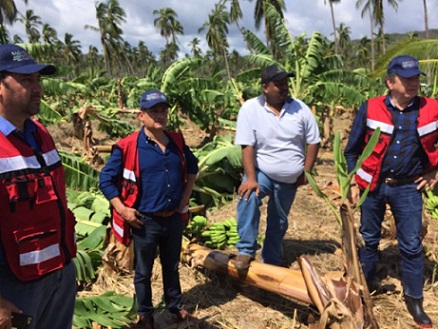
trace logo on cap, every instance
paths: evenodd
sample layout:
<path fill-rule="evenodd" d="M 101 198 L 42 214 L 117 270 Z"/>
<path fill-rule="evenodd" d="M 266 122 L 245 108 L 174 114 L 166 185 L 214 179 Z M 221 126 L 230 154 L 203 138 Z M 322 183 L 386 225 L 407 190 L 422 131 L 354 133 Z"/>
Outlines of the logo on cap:
<path fill-rule="evenodd" d="M 146 95 L 146 99 L 144 100 L 149 101 L 160 99 L 161 99 L 165 102 L 167 102 L 167 100 L 165 96 L 161 94 L 157 93 L 153 93 Z"/>
<path fill-rule="evenodd" d="M 32 60 L 32 59 L 29 54 L 25 51 L 18 50 L 16 51 L 12 51 L 11 53 L 13 62 L 14 61 L 21 62 L 21 61 Z"/>

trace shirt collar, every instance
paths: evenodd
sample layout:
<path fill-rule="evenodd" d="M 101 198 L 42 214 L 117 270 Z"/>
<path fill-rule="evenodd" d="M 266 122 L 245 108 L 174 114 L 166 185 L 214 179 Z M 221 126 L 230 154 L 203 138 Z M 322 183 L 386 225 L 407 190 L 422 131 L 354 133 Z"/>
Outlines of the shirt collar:
<path fill-rule="evenodd" d="M 18 130 L 14 125 L 5 118 L 1 116 L 0 117 L 0 132 L 7 136 L 13 132 L 13 131 Z M 31 133 L 35 131 L 36 129 L 36 124 L 30 119 L 26 119 L 24 126 L 24 132 L 22 133 Z"/>
<path fill-rule="evenodd" d="M 385 103 L 387 106 L 391 106 L 391 109 L 398 109 L 393 102 L 389 93 L 388 93 L 385 99 Z M 411 107 L 415 105 L 417 98 L 418 100 L 418 96 L 417 96 L 413 98 L 412 101 L 408 104 L 407 109 L 411 109 Z"/>

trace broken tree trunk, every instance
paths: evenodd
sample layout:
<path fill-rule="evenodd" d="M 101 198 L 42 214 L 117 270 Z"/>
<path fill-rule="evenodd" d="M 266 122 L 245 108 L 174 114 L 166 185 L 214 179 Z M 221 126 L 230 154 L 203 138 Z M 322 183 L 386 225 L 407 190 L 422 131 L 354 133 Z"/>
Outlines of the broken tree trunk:
<path fill-rule="evenodd" d="M 189 244 L 183 248 L 183 261 L 195 267 L 201 267 L 224 273 L 236 279 L 262 289 L 283 295 L 305 304 L 315 305 L 321 314 L 321 318 L 318 328 L 349 329 L 355 329 L 364 328 L 365 321 L 363 317 L 361 298 L 357 288 L 352 280 L 346 280 L 343 272 L 333 272 L 326 277 L 320 278 L 317 272 L 313 267 L 307 257 L 302 256 L 298 259 L 302 271 L 297 271 L 282 267 L 266 264 L 253 260 L 250 264 L 249 268 L 243 271 L 236 270 L 234 266 L 234 257 L 216 250 L 212 250 L 196 244 Z"/>
<path fill-rule="evenodd" d="M 210 249 L 196 244 L 190 244 L 183 252 L 183 260 L 192 266 L 197 267 L 202 267 L 226 274 L 234 278 L 266 290 L 287 296 L 307 304 L 313 304 L 308 294 L 304 279 L 300 271 L 296 271 L 281 267 L 262 263 L 254 260 L 250 263 L 250 267 L 244 271 L 239 271 L 234 268 L 234 257 L 219 251 Z"/>
<path fill-rule="evenodd" d="M 364 302 L 365 316 L 370 324 L 371 328 L 375 329 L 379 328 L 377 321 L 374 316 L 372 309 L 373 305 L 369 290 L 359 261 L 357 251 L 358 241 L 356 231 L 354 225 L 354 218 L 350 206 L 345 203 L 340 206 L 340 212 L 342 221 L 343 237 L 343 245 L 345 258 L 346 262 L 345 266 L 347 275 L 356 282 L 361 285 L 362 296 Z"/>

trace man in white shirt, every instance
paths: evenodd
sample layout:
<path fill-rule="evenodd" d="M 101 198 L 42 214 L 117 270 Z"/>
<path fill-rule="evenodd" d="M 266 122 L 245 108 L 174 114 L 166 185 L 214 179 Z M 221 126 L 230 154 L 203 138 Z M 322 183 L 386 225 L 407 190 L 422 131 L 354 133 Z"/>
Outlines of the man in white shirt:
<path fill-rule="evenodd" d="M 239 201 L 237 207 L 238 230 L 240 239 L 237 244 L 238 252 L 234 263 L 237 270 L 247 269 L 257 250 L 257 238 L 259 233 L 260 207 L 265 196 L 269 196 L 267 215 L 267 229 L 262 251 L 262 262 L 281 266 L 283 262 L 282 243 L 288 227 L 288 222 L 287 218 L 296 194 L 297 187 L 307 183 L 304 171 L 311 171 L 316 159 L 320 143 L 320 134 L 316 120 L 308 106 L 301 101 L 290 97 L 288 84 L 289 80 L 295 74 L 279 70 L 276 65 L 271 65 L 261 72 L 261 83 L 263 90 L 263 94 L 244 103 L 238 114 L 235 144 L 242 146 L 242 151 L 244 174 L 243 181 L 238 190 Z"/>

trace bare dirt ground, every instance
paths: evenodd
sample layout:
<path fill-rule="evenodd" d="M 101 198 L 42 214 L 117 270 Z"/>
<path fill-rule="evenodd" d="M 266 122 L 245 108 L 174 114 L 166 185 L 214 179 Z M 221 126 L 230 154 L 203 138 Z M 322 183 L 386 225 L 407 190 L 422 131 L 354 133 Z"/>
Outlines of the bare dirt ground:
<path fill-rule="evenodd" d="M 201 268 L 192 268 L 185 264 L 181 264 L 180 269 L 181 282 L 186 308 L 199 320 L 172 326 L 168 313 L 163 309 L 161 270 L 158 258 L 154 267 L 153 288 L 154 303 L 157 307 L 156 318 L 159 328 L 254 329 L 310 328 L 307 320 L 309 313 L 309 306 L 280 295 L 265 291 L 239 282 L 225 275 Z M 341 233 L 340 226 L 326 202 L 317 196 L 309 185 L 299 188 L 289 219 L 289 227 L 284 242 L 285 266 L 298 270 L 297 258 L 301 255 L 308 255 L 314 267 L 323 275 L 330 271 L 343 270 L 341 259 L 338 252 L 341 247 Z M 398 251 L 393 229 L 391 216 L 389 212 L 385 225 L 381 247 L 380 275 L 384 286 L 388 289 L 388 293 L 372 296 L 374 306 L 373 311 L 380 328 L 397 329 L 416 328 L 404 305 L 400 280 Z M 425 255 L 424 307 L 434 323 L 438 325 L 438 221 L 431 219 L 425 214 L 424 219 L 427 232 L 423 240 Z M 321 150 L 316 167 L 318 184 L 334 202 L 338 201 L 337 187 L 332 152 L 328 150 Z M 87 293 L 97 295 L 109 290 L 129 295 L 134 295 L 132 275 L 122 276 L 107 272 L 101 272 L 99 279 Z M 65 127 L 49 127 L 60 147 L 68 148 L 80 148 L 80 144 L 67 136 L 69 129 Z M 235 215 L 235 201 L 207 215 L 209 222 L 221 221 Z M 189 145 L 196 146 L 204 137 L 203 132 L 198 131 L 194 125 L 188 125 L 183 133 Z M 335 129 L 344 129 L 350 124 L 340 119 L 335 125 Z M 224 253 L 235 254 L 236 250 L 228 249 Z M 263 216 L 260 231 L 264 230 L 265 224 Z M 99 140 L 104 141 L 106 137 L 95 134 Z"/>

